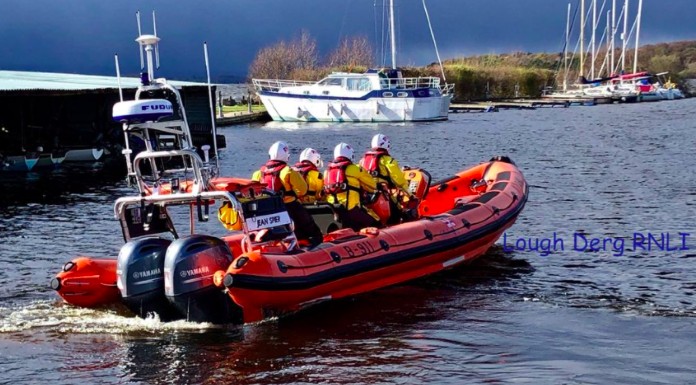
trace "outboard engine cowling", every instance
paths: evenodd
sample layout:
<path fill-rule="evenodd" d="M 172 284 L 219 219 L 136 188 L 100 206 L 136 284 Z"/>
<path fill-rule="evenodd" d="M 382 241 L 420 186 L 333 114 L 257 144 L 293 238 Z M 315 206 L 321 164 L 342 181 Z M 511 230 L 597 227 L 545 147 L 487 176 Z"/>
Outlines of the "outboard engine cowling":
<path fill-rule="evenodd" d="M 213 280 L 214 273 L 219 270 L 226 270 L 232 261 L 233 256 L 227 244 L 220 239 L 211 236 L 201 235 L 194 235 L 189 237 L 172 242 L 167 250 L 164 269 L 165 275 L 165 293 L 167 298 L 184 316 L 185 320 L 197 322 L 226 323 L 242 323 L 242 309 L 234 303 L 222 290 L 214 285 Z"/>
<path fill-rule="evenodd" d="M 150 313 L 156 313 L 163 322 L 184 318 L 169 302 L 164 293 L 164 265 L 167 248 L 172 244 L 170 240 L 159 238 L 143 238 L 129 241 L 121 248 L 117 263 L 117 284 L 125 304 L 128 308 L 139 316 L 144 318 Z"/>

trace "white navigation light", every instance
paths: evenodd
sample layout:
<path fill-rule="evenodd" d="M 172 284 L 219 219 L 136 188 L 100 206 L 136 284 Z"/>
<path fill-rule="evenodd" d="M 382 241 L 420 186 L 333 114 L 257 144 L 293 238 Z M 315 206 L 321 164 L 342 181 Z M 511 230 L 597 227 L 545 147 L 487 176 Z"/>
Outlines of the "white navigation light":
<path fill-rule="evenodd" d="M 149 99 L 147 100 L 139 100 L 119 102 L 113 105 L 112 116 L 114 121 L 119 122 L 124 122 L 129 124 L 136 123 L 140 123 L 150 121 L 156 121 L 163 117 L 173 116 L 173 108 L 172 103 L 164 99 Z"/>

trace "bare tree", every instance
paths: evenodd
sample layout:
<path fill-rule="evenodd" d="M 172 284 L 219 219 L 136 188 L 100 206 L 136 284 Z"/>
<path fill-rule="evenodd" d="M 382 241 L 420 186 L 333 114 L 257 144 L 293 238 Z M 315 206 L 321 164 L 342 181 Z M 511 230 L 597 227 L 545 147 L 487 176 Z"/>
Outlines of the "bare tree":
<path fill-rule="evenodd" d="M 300 70 L 307 71 L 315 69 L 318 59 L 317 60 L 316 40 L 311 37 L 308 32 L 303 30 L 299 38 L 294 39 L 290 42 L 281 41 L 272 46 L 261 49 L 257 54 L 250 67 L 250 76 L 253 78 L 271 78 L 284 79 L 289 78 L 294 71 Z"/>
<path fill-rule="evenodd" d="M 295 64 L 295 69 L 306 70 L 311 70 L 315 69 L 318 60 L 317 49 L 317 43 L 315 39 L 311 37 L 307 30 L 302 30 L 300 37 L 292 41 L 290 45 L 290 49 L 293 55 L 292 60 Z"/>
<path fill-rule="evenodd" d="M 361 66 L 364 67 L 369 67 L 373 62 L 373 49 L 367 38 L 363 36 L 356 36 L 358 37 L 345 38 L 341 41 L 338 48 L 329 55 L 328 63 L 330 67 L 347 67 L 352 68 Z"/>

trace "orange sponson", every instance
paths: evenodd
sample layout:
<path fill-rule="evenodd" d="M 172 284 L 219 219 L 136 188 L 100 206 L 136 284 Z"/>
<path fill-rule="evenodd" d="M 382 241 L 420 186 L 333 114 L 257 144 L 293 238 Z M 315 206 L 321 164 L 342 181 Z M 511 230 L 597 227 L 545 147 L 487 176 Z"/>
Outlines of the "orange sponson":
<path fill-rule="evenodd" d="M 65 302 L 82 307 L 96 307 L 121 301 L 121 295 L 117 285 L 117 259 L 98 259 L 81 256 L 65 264 L 60 272 L 51 281 L 51 287 L 58 292 Z M 244 234 L 236 233 L 221 238 L 227 243 L 234 256 L 242 254 L 241 242 Z"/>
<path fill-rule="evenodd" d="M 509 159 L 503 158 L 476 166 L 432 186 L 419 206 L 420 219 L 381 229 L 365 229 L 359 233 L 344 229 L 328 234 L 322 245 L 310 250 L 296 250 L 288 254 L 276 249 L 259 249 L 237 257 L 229 267 L 223 280 L 230 296 L 243 310 L 245 322 L 257 321 L 267 317 L 298 310 L 318 302 L 357 294 L 421 277 L 467 262 L 483 254 L 516 219 L 527 200 L 528 188 L 522 174 Z"/>
<path fill-rule="evenodd" d="M 115 259 L 94 259 L 87 257 L 78 257 L 64 265 L 62 270 L 51 282 L 51 286 L 67 303 L 83 307 L 94 307 L 109 304 L 119 301 L 121 297 L 117 284 L 116 266 L 117 262 Z"/>

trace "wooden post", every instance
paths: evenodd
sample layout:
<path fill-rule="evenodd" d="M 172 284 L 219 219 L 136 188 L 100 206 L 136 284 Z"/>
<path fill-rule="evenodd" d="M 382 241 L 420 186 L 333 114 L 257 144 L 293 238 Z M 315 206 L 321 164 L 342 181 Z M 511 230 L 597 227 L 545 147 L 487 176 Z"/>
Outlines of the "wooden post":
<path fill-rule="evenodd" d="M 218 91 L 218 101 L 219 113 L 219 117 L 222 118 L 224 117 L 223 108 L 222 92 L 220 91 Z"/>

